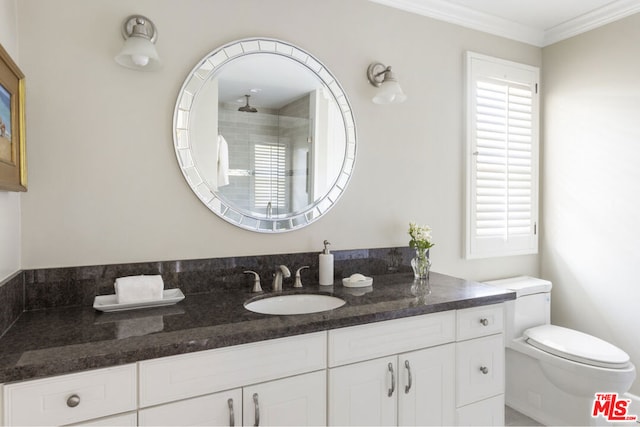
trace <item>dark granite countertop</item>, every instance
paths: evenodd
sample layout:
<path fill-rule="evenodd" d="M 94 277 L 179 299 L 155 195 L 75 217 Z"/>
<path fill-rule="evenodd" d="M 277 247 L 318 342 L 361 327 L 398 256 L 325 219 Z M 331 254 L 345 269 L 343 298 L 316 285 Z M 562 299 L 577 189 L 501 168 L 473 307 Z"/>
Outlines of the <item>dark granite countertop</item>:
<path fill-rule="evenodd" d="M 395 274 L 375 276 L 372 291 L 359 296 L 363 289 L 344 288 L 339 280 L 333 287 L 305 286 L 303 293 L 329 292 L 344 299 L 347 304 L 335 310 L 311 314 L 279 316 L 257 314 L 244 309 L 243 302 L 257 296 L 249 292 L 249 288 L 241 290 L 217 290 L 210 293 L 189 295 L 177 305 L 122 312 L 102 313 L 90 307 L 61 308 L 24 312 L 0 340 L 0 383 L 74 372 L 89 369 L 119 365 L 148 359 L 307 333 L 448 310 L 498 303 L 515 298 L 515 293 L 482 284 L 432 272 L 428 291 L 414 284 L 412 274 Z M 267 289 L 270 285 L 263 282 L 263 288 Z"/>

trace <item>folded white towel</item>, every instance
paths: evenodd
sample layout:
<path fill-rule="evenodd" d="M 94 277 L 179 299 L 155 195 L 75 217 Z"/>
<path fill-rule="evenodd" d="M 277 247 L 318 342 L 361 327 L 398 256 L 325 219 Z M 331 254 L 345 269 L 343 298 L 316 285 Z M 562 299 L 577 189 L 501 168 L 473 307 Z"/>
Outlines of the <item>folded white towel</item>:
<path fill-rule="evenodd" d="M 163 298 L 164 283 L 161 275 L 141 275 L 135 276 L 121 277 L 116 279 L 114 285 L 118 304 L 154 300 L 159 300 Z"/>
<path fill-rule="evenodd" d="M 217 172 L 217 186 L 220 187 L 225 186 L 229 184 L 229 161 L 228 144 L 226 140 L 222 135 L 218 135 L 218 149 Z"/>

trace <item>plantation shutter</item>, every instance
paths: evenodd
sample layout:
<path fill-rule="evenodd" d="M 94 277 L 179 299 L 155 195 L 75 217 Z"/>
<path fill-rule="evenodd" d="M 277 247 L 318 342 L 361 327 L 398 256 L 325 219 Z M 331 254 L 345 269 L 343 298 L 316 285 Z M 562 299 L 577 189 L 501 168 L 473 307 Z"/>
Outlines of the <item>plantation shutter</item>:
<path fill-rule="evenodd" d="M 538 100 L 538 80 L 539 72 L 537 68 L 476 54 L 470 52 L 467 57 L 467 211 L 467 258 L 475 258 L 537 253 L 538 191 L 538 133 L 539 123 Z"/>
<path fill-rule="evenodd" d="M 254 207 L 266 210 L 270 203 L 272 215 L 276 215 L 286 208 L 286 149 L 283 145 L 269 144 L 255 144 L 254 149 Z"/>

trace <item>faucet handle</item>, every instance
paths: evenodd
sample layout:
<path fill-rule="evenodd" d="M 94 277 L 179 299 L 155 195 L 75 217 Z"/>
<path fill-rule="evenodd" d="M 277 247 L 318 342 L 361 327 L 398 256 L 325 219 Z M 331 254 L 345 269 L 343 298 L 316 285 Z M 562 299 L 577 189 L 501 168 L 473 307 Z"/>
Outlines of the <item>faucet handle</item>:
<path fill-rule="evenodd" d="M 308 269 L 310 267 L 308 266 L 304 266 L 297 269 L 295 276 L 294 288 L 300 288 L 304 287 L 302 285 L 300 271 L 304 269 Z"/>
<path fill-rule="evenodd" d="M 254 274 L 254 285 L 251 292 L 256 293 L 261 292 L 263 291 L 261 287 L 259 274 L 254 271 L 248 270 L 243 272 L 243 273 L 248 274 Z"/>

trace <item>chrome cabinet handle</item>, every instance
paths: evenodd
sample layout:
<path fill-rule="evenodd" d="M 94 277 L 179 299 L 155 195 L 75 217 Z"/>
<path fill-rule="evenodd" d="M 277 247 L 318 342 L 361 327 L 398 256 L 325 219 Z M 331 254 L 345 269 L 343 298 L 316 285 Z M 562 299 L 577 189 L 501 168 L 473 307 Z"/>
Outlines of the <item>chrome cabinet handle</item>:
<path fill-rule="evenodd" d="M 489 369 L 487 367 L 483 366 L 481 366 L 480 369 L 481 373 L 486 375 L 487 373 L 488 375 Z"/>
<path fill-rule="evenodd" d="M 412 375 L 409 360 L 405 360 L 405 368 L 407 369 L 408 375 L 408 383 L 405 387 L 405 394 L 408 394 L 412 386 Z"/>
<path fill-rule="evenodd" d="M 229 397 L 228 402 L 229 412 L 230 416 L 229 423 L 230 427 L 234 427 L 235 425 L 235 420 L 233 403 L 233 399 Z"/>
<path fill-rule="evenodd" d="M 258 397 L 258 393 L 254 393 L 253 395 L 253 399 L 255 408 L 255 418 L 254 427 L 258 427 L 260 423 L 260 415 Z"/>
<path fill-rule="evenodd" d="M 390 398 L 393 394 L 395 390 L 395 375 L 392 363 L 388 363 L 388 369 L 391 374 L 391 389 L 390 387 L 388 391 L 388 395 Z"/>
<path fill-rule="evenodd" d="M 67 403 L 67 406 L 71 408 L 77 407 L 80 403 L 80 397 L 76 394 L 72 394 L 74 395 L 69 396 L 66 403 Z"/>
<path fill-rule="evenodd" d="M 482 318 L 481 320 L 480 318 L 480 323 L 484 326 L 488 326 L 489 322 L 488 319 L 484 318 Z"/>

